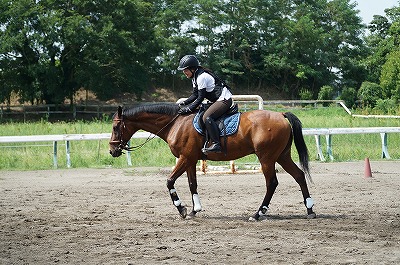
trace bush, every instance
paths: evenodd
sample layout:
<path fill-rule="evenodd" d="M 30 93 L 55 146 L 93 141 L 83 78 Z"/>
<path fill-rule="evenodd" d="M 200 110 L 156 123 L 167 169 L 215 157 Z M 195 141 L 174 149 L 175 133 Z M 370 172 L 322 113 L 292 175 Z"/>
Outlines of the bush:
<path fill-rule="evenodd" d="M 374 83 L 367 81 L 363 82 L 358 92 L 358 97 L 364 107 L 375 107 L 378 100 L 382 99 L 383 91 L 382 87 L 375 83 Z"/>
<path fill-rule="evenodd" d="M 318 100 L 332 100 L 334 95 L 334 91 L 333 87 L 326 85 L 327 86 L 322 86 L 318 94 Z M 323 103 L 323 106 L 327 106 L 330 104 L 328 103 Z"/>
<path fill-rule="evenodd" d="M 309 90 L 305 89 L 301 89 L 299 95 L 300 95 L 300 99 L 303 100 L 312 100 L 313 98 L 312 92 Z"/>
<path fill-rule="evenodd" d="M 342 92 L 339 98 L 344 101 L 347 107 L 351 108 L 355 107 L 356 102 L 357 98 L 357 90 L 356 92 L 355 88 L 349 87 L 350 88 L 347 87 L 343 88 Z"/>
<path fill-rule="evenodd" d="M 378 111 L 378 112 L 386 114 L 390 114 L 395 115 L 397 111 L 398 107 L 398 106 L 395 99 L 378 99 L 374 108 L 374 110 Z"/>

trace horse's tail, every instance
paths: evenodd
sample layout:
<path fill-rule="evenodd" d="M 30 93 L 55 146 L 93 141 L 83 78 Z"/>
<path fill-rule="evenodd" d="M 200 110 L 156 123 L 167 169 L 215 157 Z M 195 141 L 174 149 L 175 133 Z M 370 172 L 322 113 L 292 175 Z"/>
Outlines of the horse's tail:
<path fill-rule="evenodd" d="M 309 156 L 307 147 L 305 143 L 302 131 L 302 124 L 298 117 L 294 115 L 294 114 L 290 112 L 288 112 L 284 113 L 284 115 L 288 120 L 291 125 L 294 141 L 299 157 L 300 163 L 305 174 L 308 179 L 312 182 L 311 176 L 309 170 Z"/>

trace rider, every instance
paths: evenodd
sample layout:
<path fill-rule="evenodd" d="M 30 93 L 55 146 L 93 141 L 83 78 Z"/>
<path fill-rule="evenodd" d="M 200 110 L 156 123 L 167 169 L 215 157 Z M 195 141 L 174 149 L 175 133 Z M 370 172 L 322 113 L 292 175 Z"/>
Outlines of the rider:
<path fill-rule="evenodd" d="M 180 61 L 178 69 L 183 71 L 187 78 L 192 79 L 193 91 L 191 95 L 186 100 L 178 105 L 182 108 L 177 112 L 180 114 L 187 114 L 193 112 L 202 102 L 205 99 L 209 100 L 212 104 L 205 112 L 202 119 L 206 127 L 209 136 L 211 140 L 210 146 L 202 149 L 202 152 L 206 154 L 210 152 L 221 152 L 221 147 L 218 127 L 215 121 L 217 119 L 229 110 L 232 105 L 232 94 L 229 88 L 225 83 L 225 82 L 218 77 L 209 70 L 201 66 L 198 59 L 193 55 L 185 55 Z"/>

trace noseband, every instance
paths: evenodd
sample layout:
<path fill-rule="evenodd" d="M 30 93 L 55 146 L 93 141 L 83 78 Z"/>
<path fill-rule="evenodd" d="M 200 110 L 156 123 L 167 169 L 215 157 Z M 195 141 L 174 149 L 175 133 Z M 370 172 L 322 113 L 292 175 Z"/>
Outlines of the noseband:
<path fill-rule="evenodd" d="M 118 144 L 117 149 L 121 151 L 124 150 L 130 151 L 129 150 L 129 148 L 128 143 L 123 141 L 123 130 L 120 128 L 126 128 L 123 118 L 121 117 L 122 118 L 117 118 L 112 120 L 118 122 L 122 123 L 118 126 L 119 132 L 118 130 L 119 138 L 118 140 L 113 140 L 108 143 L 110 144 Z"/>

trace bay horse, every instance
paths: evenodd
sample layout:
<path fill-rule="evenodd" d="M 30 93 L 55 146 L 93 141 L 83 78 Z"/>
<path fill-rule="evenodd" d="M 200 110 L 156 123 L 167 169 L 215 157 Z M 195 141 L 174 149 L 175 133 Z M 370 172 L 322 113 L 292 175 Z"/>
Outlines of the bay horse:
<path fill-rule="evenodd" d="M 289 112 L 283 113 L 264 110 L 255 110 L 241 113 L 238 131 L 221 142 L 227 153 L 209 153 L 205 159 L 215 161 L 231 161 L 252 154 L 257 154 L 266 183 L 266 193 L 261 205 L 254 215 L 249 220 L 258 220 L 265 219 L 270 201 L 278 184 L 275 168 L 276 163 L 280 164 L 285 171 L 291 175 L 300 186 L 307 212 L 307 218 L 316 218 L 312 208 L 314 204 L 307 186 L 306 177 L 311 181 L 308 164 L 309 160 L 307 147 L 304 141 L 301 122 L 295 115 Z M 127 144 L 133 134 L 139 130 L 144 130 L 158 136 L 168 144 L 172 153 L 177 159 L 176 164 L 167 179 L 167 187 L 173 203 L 178 210 L 182 218 L 187 218 L 187 210 L 181 201 L 174 186 L 177 179 L 186 171 L 192 198 L 193 208 L 189 216 L 194 217 L 202 208 L 197 190 L 196 164 L 200 160 L 204 160 L 204 155 L 201 151 L 204 142 L 203 137 L 195 129 L 192 123 L 195 114 L 183 115 L 177 115 L 179 108 L 176 104 L 166 103 L 157 103 L 155 104 L 145 104 L 137 107 L 127 108 L 118 107 L 118 111 L 113 115 L 112 134 L 109 144 L 110 154 L 114 157 L 120 156 L 124 150 L 133 150 Z M 295 164 L 291 157 L 291 147 L 293 140 L 297 149 L 302 170 Z"/>

